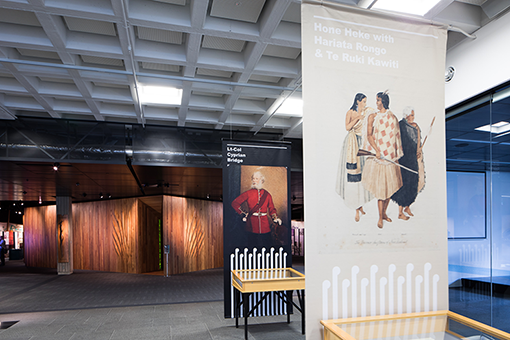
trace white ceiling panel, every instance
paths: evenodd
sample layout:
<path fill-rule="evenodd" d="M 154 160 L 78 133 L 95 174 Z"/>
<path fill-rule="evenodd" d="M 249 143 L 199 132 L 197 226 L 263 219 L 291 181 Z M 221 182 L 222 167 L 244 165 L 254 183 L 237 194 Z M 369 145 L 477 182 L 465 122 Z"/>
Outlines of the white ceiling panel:
<path fill-rule="evenodd" d="M 202 47 L 204 48 L 208 48 L 222 50 L 238 52 L 242 52 L 243 49 L 246 43 L 244 40 L 238 40 L 226 38 L 210 36 L 203 36 Z"/>
<path fill-rule="evenodd" d="M 61 60 L 59 56 L 56 52 L 35 50 L 21 48 L 17 48 L 17 51 L 23 56 L 38 58 L 52 59 L 59 60 Z"/>
<path fill-rule="evenodd" d="M 93 82 L 94 86 L 101 87 L 112 88 L 125 89 L 129 89 L 129 87 L 128 85 L 118 84 L 107 83 L 99 82 Z"/>
<path fill-rule="evenodd" d="M 186 0 L 153 0 L 156 1 L 171 4 L 184 6 L 185 4 L 186 6 Z"/>
<path fill-rule="evenodd" d="M 251 74 L 250 80 L 255 81 L 265 82 L 272 83 L 278 83 L 281 79 L 281 77 L 277 77 L 261 75 L 253 74 L 252 76 Z"/>
<path fill-rule="evenodd" d="M 65 16 L 64 19 L 69 29 L 69 30 L 81 32 L 98 34 L 112 36 L 116 36 L 116 32 L 114 23 L 109 22 L 78 18 L 69 17 Z"/>
<path fill-rule="evenodd" d="M 479 6 L 483 5 L 483 4 L 488 1 L 486 0 L 456 0 L 459 2 L 466 3 Z"/>
<path fill-rule="evenodd" d="M 202 68 L 198 68 L 196 73 L 199 75 L 203 75 L 216 77 L 225 78 L 231 78 L 233 72 L 224 71 L 218 70 L 214 70 Z"/>
<path fill-rule="evenodd" d="M 45 110 L 34 98 L 30 96 L 26 96 L 14 95 L 4 94 L 3 104 L 7 107 L 13 109 L 36 110 Z"/>
<path fill-rule="evenodd" d="M 4 93 L 25 93 L 28 91 L 13 77 L 7 77 L 1 76 L 0 79 L 0 91 L 4 91 Z M 1 94 L 0 96 L 0 103 L 1 101 Z"/>
<path fill-rule="evenodd" d="M 81 55 L 80 57 L 84 62 L 92 64 L 106 65 L 111 66 L 120 66 L 118 67 L 124 66 L 123 60 L 110 58 L 102 57 L 91 56 L 85 55 Z"/>
<path fill-rule="evenodd" d="M 48 82 L 64 83 L 69 84 L 74 84 L 74 82 L 72 79 L 58 78 L 54 78 L 43 76 L 39 77 L 37 77 L 41 80 L 39 81 Z"/>
<path fill-rule="evenodd" d="M 115 104 L 111 103 L 106 103 L 102 102 L 100 110 L 101 114 L 112 116 L 118 116 L 135 118 L 136 116 L 132 105 Z"/>
<path fill-rule="evenodd" d="M 54 98 L 53 107 L 54 111 L 60 111 L 80 113 L 90 113 L 91 111 L 85 101 L 81 100 L 73 100 Z"/>
<path fill-rule="evenodd" d="M 153 70 L 165 71 L 172 72 L 179 72 L 180 70 L 180 66 L 176 65 L 161 64 L 157 63 L 146 62 L 142 62 L 141 64 L 144 69 Z"/>
<path fill-rule="evenodd" d="M 202 112 L 191 110 L 190 110 L 187 117 L 190 121 L 202 123 L 209 123 L 214 124 L 218 121 L 220 114 L 222 113 L 217 111 L 213 112 Z"/>
<path fill-rule="evenodd" d="M 291 3 L 289 6 L 282 19 L 282 21 L 285 21 L 300 24 L 301 22 L 301 4 L 296 2 L 297 3 Z"/>
<path fill-rule="evenodd" d="M 174 108 L 167 108 L 151 106 L 145 106 L 144 109 L 144 114 L 146 118 L 156 120 L 156 119 L 176 121 L 178 120 L 178 110 Z"/>
<path fill-rule="evenodd" d="M 272 45 L 267 45 L 263 55 L 291 59 L 296 59 L 300 54 L 302 49 L 289 47 Z"/>
<path fill-rule="evenodd" d="M 260 118 L 262 116 L 260 115 L 253 114 L 249 115 L 231 114 L 229 118 L 226 123 L 226 125 L 241 126 L 245 126 L 249 127 L 255 125 Z"/>
<path fill-rule="evenodd" d="M 183 32 L 178 32 L 172 31 L 153 28 L 149 28 L 140 26 L 136 27 L 136 28 L 139 39 L 174 44 L 179 44 L 179 45 L 183 43 Z"/>
<path fill-rule="evenodd" d="M 224 94 L 218 93 L 205 92 L 199 91 L 192 91 L 192 95 L 202 96 L 213 97 L 218 97 L 220 98 L 224 96 Z"/>
<path fill-rule="evenodd" d="M 0 9 L 0 22 L 16 24 L 24 25 L 41 27 L 41 25 L 35 14 L 35 13 L 27 11 L 16 10 L 5 8 Z"/>
<path fill-rule="evenodd" d="M 213 0 L 211 10 L 211 16 L 234 20 L 244 21 L 254 23 L 259 19 L 259 16 L 265 3 L 265 0 Z"/>
<path fill-rule="evenodd" d="M 81 94 L 77 87 L 73 84 L 58 83 L 54 82 L 50 82 L 46 83 L 40 82 L 38 88 L 38 93 L 45 96 L 62 97 L 68 97 L 81 98 Z"/>

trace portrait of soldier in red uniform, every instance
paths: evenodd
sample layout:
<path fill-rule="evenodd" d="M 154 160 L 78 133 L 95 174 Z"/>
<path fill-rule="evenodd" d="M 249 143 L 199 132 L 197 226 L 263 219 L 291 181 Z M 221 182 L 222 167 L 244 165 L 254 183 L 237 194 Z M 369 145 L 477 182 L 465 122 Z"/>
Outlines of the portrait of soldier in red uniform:
<path fill-rule="evenodd" d="M 265 180 L 265 177 L 261 171 L 255 171 L 251 177 L 251 188 L 241 194 L 230 203 L 234 209 L 239 215 L 243 216 L 242 220 L 245 224 L 245 228 L 246 232 L 251 233 L 263 243 L 271 243 L 271 225 L 281 225 L 282 221 L 278 216 L 272 196 L 268 191 L 263 188 Z"/>

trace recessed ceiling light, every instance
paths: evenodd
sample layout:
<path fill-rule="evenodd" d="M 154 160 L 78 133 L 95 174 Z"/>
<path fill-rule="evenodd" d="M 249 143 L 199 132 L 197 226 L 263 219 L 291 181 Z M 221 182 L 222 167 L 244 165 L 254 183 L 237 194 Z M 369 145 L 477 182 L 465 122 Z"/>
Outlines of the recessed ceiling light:
<path fill-rule="evenodd" d="M 181 105 L 182 99 L 182 89 L 179 89 L 171 87 L 156 86 L 142 85 L 140 88 L 140 101 L 144 104 L 151 104 L 174 105 Z"/>
<path fill-rule="evenodd" d="M 423 16 L 424 15 L 431 10 L 434 6 L 440 2 L 440 0 L 383 0 L 379 0 L 371 7 L 375 9 L 380 9 L 405 13 Z"/>
<path fill-rule="evenodd" d="M 493 96 L 493 103 L 498 102 L 496 101 L 502 100 L 510 96 L 510 87 L 498 92 L 494 93 Z"/>
<path fill-rule="evenodd" d="M 499 134 L 505 132 L 510 131 L 510 123 L 504 121 L 500 121 L 500 122 L 490 125 L 485 125 L 474 129 L 478 131 L 491 132 L 495 134 Z"/>
<path fill-rule="evenodd" d="M 301 98 L 287 98 L 280 107 L 279 107 L 275 113 L 276 114 L 294 115 L 297 116 L 302 117 L 303 113 L 303 102 Z"/>

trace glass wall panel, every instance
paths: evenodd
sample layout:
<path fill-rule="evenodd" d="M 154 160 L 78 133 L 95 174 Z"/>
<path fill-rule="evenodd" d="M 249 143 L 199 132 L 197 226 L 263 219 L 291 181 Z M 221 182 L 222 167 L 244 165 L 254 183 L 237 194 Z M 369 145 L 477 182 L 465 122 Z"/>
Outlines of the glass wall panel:
<path fill-rule="evenodd" d="M 492 308 L 491 312 L 493 325 L 510 333 L 510 323 L 508 322 L 510 313 L 510 97 L 504 97 L 510 93 L 508 88 L 494 93 L 491 108 L 492 123 L 491 138 L 492 155 L 491 170 L 491 176 L 490 219 L 492 242 L 492 264 L 491 268 Z"/>
<path fill-rule="evenodd" d="M 479 129 L 484 126 L 490 126 L 490 101 L 471 109 L 447 120 L 446 124 L 447 148 L 447 202 L 448 224 L 448 245 L 450 310 L 488 324 L 492 323 L 490 313 L 484 313 L 485 310 L 490 311 L 491 295 L 490 284 L 491 246 L 488 225 L 489 218 L 488 209 L 489 175 L 491 155 L 490 133 Z"/>
<path fill-rule="evenodd" d="M 450 310 L 506 331 L 510 332 L 509 316 L 510 312 L 510 96 L 510 89 L 505 89 L 489 94 L 486 102 L 446 119 L 447 151 L 448 239 Z"/>

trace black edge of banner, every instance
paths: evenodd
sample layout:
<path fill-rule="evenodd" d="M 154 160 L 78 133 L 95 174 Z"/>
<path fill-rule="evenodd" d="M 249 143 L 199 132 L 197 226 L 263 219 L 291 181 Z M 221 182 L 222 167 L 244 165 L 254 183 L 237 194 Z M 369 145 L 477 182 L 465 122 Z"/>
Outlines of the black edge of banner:
<path fill-rule="evenodd" d="M 281 237 L 270 234 L 272 241 L 267 244 L 267 255 L 274 246 L 275 254 L 279 253 L 278 249 L 283 248 L 279 252 L 286 255 L 286 266 L 292 266 L 291 227 L 291 201 L 290 197 L 291 179 L 291 156 L 292 142 L 286 141 L 274 141 L 254 140 L 246 141 L 226 138 L 222 138 L 223 172 L 223 205 L 224 277 L 224 318 L 230 318 L 234 316 L 231 312 L 233 306 L 230 267 L 233 255 L 237 264 L 237 254 L 242 255 L 244 249 L 249 248 L 248 254 L 255 254 L 255 250 L 261 251 L 265 245 L 253 243 L 252 234 L 239 228 L 243 223 L 240 215 L 233 210 L 231 205 L 233 201 L 246 193 L 241 192 L 242 166 L 254 167 L 285 168 L 286 186 L 286 205 L 282 211 L 278 211 L 278 218 L 281 218 L 281 225 L 287 228 Z M 278 315 L 284 314 L 284 309 L 275 298 L 269 298 L 270 301 L 259 308 L 254 312 L 253 316 Z M 238 162 L 226 160 L 230 157 L 242 160 Z M 227 149 L 231 147 L 235 149 L 229 151 L 235 154 L 228 156 Z M 251 150 L 247 152 L 241 148 L 247 148 Z M 278 209 L 276 199 L 274 206 Z M 253 266 L 255 266 L 255 260 L 253 256 Z M 240 260 L 240 267 L 242 262 L 247 260 Z M 291 308 L 288 312 L 293 313 Z M 265 155 L 270 155 L 266 159 Z M 238 252 L 234 251 L 238 247 Z"/>

